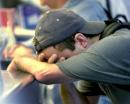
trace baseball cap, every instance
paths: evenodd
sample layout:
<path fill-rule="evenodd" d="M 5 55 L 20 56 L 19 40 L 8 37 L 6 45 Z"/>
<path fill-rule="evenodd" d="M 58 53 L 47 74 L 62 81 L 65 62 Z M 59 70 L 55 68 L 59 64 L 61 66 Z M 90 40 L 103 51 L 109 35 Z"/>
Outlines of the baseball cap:
<path fill-rule="evenodd" d="M 44 14 L 41 17 L 36 27 L 35 31 L 35 35 L 33 41 L 36 51 L 39 51 L 53 45 L 55 45 L 70 37 L 76 33 L 81 33 L 88 34 L 93 36 L 93 35 L 101 33 L 104 30 L 105 26 L 105 22 L 97 21 L 99 22 L 90 21 L 86 21 L 80 16 L 72 11 L 71 11 L 67 9 L 58 9 L 56 10 L 52 10 L 48 11 Z"/>

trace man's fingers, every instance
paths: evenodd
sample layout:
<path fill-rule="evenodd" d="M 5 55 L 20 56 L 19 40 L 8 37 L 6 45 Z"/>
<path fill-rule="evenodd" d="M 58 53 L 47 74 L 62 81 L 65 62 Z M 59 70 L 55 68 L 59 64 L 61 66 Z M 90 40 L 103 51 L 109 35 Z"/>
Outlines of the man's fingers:
<path fill-rule="evenodd" d="M 59 60 L 59 62 L 66 60 L 65 59 L 65 57 L 61 57 Z"/>
<path fill-rule="evenodd" d="M 16 71 L 16 68 L 14 64 L 14 60 L 13 59 L 9 65 L 8 65 L 7 70 L 9 73 L 13 73 L 11 72 Z M 12 71 L 12 69 L 13 69 L 13 70 Z"/>
<path fill-rule="evenodd" d="M 55 63 L 56 62 L 58 57 L 56 56 L 58 55 L 54 54 L 48 59 L 48 63 Z"/>
<path fill-rule="evenodd" d="M 45 55 L 46 54 L 42 53 L 38 55 L 38 60 L 42 62 L 54 63 L 57 59 L 57 55 L 55 54 L 54 54 L 47 60 Z"/>
<path fill-rule="evenodd" d="M 38 60 L 44 62 L 45 60 L 45 54 L 44 53 L 40 53 L 42 54 L 38 55 Z"/>

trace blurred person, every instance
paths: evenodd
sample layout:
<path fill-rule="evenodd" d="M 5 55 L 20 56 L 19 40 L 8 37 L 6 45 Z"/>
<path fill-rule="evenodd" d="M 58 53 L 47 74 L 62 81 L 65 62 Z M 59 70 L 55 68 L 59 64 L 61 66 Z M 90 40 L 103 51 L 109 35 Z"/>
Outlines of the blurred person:
<path fill-rule="evenodd" d="M 36 15 L 41 14 L 39 13 L 44 12 L 46 11 L 41 11 L 43 10 L 30 2 L 26 1 L 26 2 L 22 0 L 12 0 L 10 4 L 10 0 L 6 0 L 6 2 L 3 2 L 3 8 L 8 8 L 6 9 L 13 8 L 14 8 L 15 12 L 14 15 L 13 26 L 14 24 L 13 29 L 11 35 L 8 36 L 8 40 L 14 41 L 14 40 L 16 41 L 12 43 L 14 44 L 10 47 L 7 47 L 3 52 L 3 59 L 9 59 L 7 58 L 11 59 L 16 56 L 20 55 L 31 54 L 31 51 L 33 54 L 33 50 L 30 48 L 33 48 L 31 44 L 30 46 L 32 39 L 31 39 L 27 42 L 23 43 L 21 42 L 22 38 L 25 36 L 20 36 L 22 37 L 16 35 L 15 32 L 15 28 L 16 30 L 18 26 L 18 28 L 20 33 L 20 28 L 22 32 L 23 30 L 24 32 L 24 28 L 25 30 L 26 31 L 26 29 L 24 25 L 27 24 L 24 22 L 28 22 L 27 21 L 26 19 L 30 20 L 29 21 L 32 21 L 32 18 L 31 20 L 28 15 L 29 15 L 30 10 L 29 12 L 30 7 L 31 8 L 34 8 L 31 10 L 34 10 L 35 7 L 35 11 L 39 12 L 38 14 L 32 14 L 33 16 Z M 27 18 L 25 19 L 24 17 L 21 16 L 25 16 L 24 13 L 26 11 L 28 11 L 28 13 L 25 14 L 27 15 L 29 17 L 28 18 Z M 25 34 L 27 34 L 23 32 L 21 33 L 22 34 L 18 33 L 18 34 L 23 35 L 23 33 Z M 17 49 L 15 48 L 19 49 L 14 52 L 13 50 Z M 22 52 L 21 54 L 19 50 L 23 51 Z M 25 20 L 26 21 L 23 21 L 21 20 Z M 22 23 L 20 22 L 21 21 L 22 21 Z M 28 9 L 27 7 L 28 5 Z M 33 30 L 32 32 L 34 32 Z M 16 38 L 18 37 L 18 39 Z M 21 38 L 21 40 L 19 39 Z M 38 10 L 39 8 L 39 11 Z M 19 41 L 20 40 L 20 43 Z M 10 45 L 10 42 L 9 43 Z"/>
<path fill-rule="evenodd" d="M 46 5 L 51 9 L 65 8 L 69 9 L 73 11 L 82 17 L 86 20 L 107 20 L 108 18 L 103 8 L 97 0 L 40 0 L 41 5 L 44 6 Z"/>
<path fill-rule="evenodd" d="M 34 45 L 40 60 L 42 57 L 43 63 L 34 58 L 29 56 L 18 57 L 14 59 L 11 63 L 8 68 L 8 72 L 15 78 L 19 78 L 19 76 L 25 75 L 25 73 L 29 75 L 30 79 L 26 80 L 23 84 L 32 82 L 33 80 L 37 80 L 42 83 L 47 84 L 62 83 L 67 84 L 69 90 L 70 89 L 67 97 L 69 98 L 68 102 L 71 104 L 85 104 L 83 97 L 78 94 L 82 93 L 88 96 L 92 95 L 103 94 L 107 95 L 111 99 L 114 104 L 129 104 L 130 102 L 129 95 L 130 97 L 129 90 L 130 79 L 129 74 L 129 51 L 130 35 L 129 37 L 130 29 L 130 25 L 124 24 L 119 21 L 94 22 L 86 21 L 81 17 L 70 10 L 61 9 L 59 10 L 49 11 L 44 14 L 40 20 L 37 26 L 34 38 Z M 80 81 L 78 89 L 79 89 L 80 93 L 77 92 L 72 82 L 79 80 L 84 80 Z M 94 82 L 98 84 L 93 86 L 86 86 Z M 94 91 L 90 89 L 94 87 L 101 90 Z M 54 62 L 59 60 L 64 60 L 56 63 Z"/>
<path fill-rule="evenodd" d="M 117 1 L 115 0 L 98 0 L 107 12 L 110 18 L 110 19 L 115 18 L 121 20 L 122 22 L 126 22 L 130 21 L 130 5 L 129 0 L 118 0 L 118 4 L 117 6 Z"/>

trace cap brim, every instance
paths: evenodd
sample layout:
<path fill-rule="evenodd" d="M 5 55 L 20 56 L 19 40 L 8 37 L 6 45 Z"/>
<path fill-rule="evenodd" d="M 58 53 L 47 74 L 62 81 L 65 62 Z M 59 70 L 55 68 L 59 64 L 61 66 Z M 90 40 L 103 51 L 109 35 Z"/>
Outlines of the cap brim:
<path fill-rule="evenodd" d="M 89 21 L 91 22 L 86 22 L 84 26 L 81 28 L 79 32 L 89 34 L 98 34 L 102 32 L 103 32 L 104 29 L 106 25 L 105 22 L 101 21 Z"/>

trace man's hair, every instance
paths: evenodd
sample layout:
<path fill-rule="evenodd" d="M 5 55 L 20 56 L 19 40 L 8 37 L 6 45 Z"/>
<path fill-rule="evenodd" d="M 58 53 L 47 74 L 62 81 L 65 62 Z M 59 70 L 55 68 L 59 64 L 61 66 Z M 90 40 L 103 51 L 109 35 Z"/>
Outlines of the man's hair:
<path fill-rule="evenodd" d="M 73 37 L 69 37 L 71 38 L 68 38 L 58 44 L 54 45 L 56 47 L 57 46 L 59 48 L 56 48 L 60 51 L 62 51 L 67 48 L 67 49 L 74 50 L 75 48 L 74 44 L 75 42 Z"/>
<path fill-rule="evenodd" d="M 54 45 L 55 48 L 57 46 L 59 48 L 56 48 L 60 51 L 62 51 L 67 48 L 73 51 L 75 49 L 74 42 L 75 44 L 74 37 L 75 35 L 72 36 L 66 39 L 58 44 Z M 92 38 L 99 35 L 100 34 L 96 34 L 92 36 L 93 35 L 85 34 L 83 33 L 84 36 L 90 38 Z"/>

